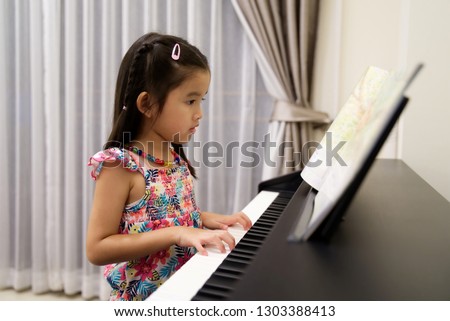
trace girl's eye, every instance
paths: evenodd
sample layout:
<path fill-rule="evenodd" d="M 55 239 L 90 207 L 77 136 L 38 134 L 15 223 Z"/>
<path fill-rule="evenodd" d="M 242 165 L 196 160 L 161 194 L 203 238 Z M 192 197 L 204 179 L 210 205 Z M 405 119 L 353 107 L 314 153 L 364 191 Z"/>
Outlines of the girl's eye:
<path fill-rule="evenodd" d="M 192 105 L 195 104 L 196 100 L 195 99 L 193 100 L 188 100 L 187 103 L 188 105 Z M 207 99 L 203 98 L 202 97 L 201 101 L 205 101 Z"/>

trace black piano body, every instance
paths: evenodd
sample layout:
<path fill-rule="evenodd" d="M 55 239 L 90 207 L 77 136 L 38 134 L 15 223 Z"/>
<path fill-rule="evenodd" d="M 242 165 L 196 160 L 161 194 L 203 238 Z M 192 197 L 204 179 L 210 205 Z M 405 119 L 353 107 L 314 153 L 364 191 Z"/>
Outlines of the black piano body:
<path fill-rule="evenodd" d="M 268 300 L 272 301 L 325 300 L 450 300 L 450 204 L 401 160 L 376 160 L 346 211 L 343 219 L 330 238 L 316 238 L 303 242 L 290 242 L 286 239 L 297 219 L 298 211 L 285 208 L 302 181 L 298 172 L 260 183 L 259 189 L 280 192 L 280 198 L 268 210 L 268 218 L 264 213 L 255 225 L 257 229 L 245 236 L 217 270 L 198 292 L 192 300 Z"/>

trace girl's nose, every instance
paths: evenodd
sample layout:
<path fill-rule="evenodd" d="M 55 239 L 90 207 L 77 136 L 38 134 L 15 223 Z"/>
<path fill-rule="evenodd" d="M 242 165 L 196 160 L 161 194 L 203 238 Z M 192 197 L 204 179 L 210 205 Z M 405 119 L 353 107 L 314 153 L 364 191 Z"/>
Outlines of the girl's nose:
<path fill-rule="evenodd" d="M 199 120 L 201 119 L 203 115 L 202 109 L 200 106 L 197 111 L 194 115 L 194 120 Z"/>

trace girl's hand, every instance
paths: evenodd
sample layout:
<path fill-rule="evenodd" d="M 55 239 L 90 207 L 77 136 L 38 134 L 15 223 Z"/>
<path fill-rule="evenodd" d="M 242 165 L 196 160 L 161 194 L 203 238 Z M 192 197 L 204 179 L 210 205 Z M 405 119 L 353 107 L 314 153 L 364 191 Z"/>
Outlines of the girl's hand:
<path fill-rule="evenodd" d="M 210 229 L 219 229 L 226 230 L 228 227 L 237 223 L 243 226 L 244 229 L 247 230 L 253 225 L 251 221 L 246 214 L 242 212 L 238 212 L 231 215 L 226 215 L 214 213 L 206 212 L 202 212 L 201 218 L 204 226 Z"/>
<path fill-rule="evenodd" d="M 191 246 L 195 247 L 200 254 L 205 255 L 209 255 L 204 247 L 206 245 L 213 245 L 219 249 L 223 254 L 226 251 L 225 244 L 229 245 L 230 250 L 234 249 L 235 245 L 235 239 L 228 231 L 224 230 L 207 230 L 189 227 L 180 227 L 178 232 L 176 244 L 180 246 L 185 247 Z"/>

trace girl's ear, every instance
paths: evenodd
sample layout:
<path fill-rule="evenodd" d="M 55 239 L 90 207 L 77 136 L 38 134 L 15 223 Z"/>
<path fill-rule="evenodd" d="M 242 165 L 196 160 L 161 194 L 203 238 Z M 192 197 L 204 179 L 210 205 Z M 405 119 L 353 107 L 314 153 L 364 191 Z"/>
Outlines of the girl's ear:
<path fill-rule="evenodd" d="M 139 111 L 147 117 L 150 118 L 152 117 L 152 109 L 154 108 L 151 108 L 152 104 L 152 98 L 150 94 L 146 92 L 141 92 L 137 98 L 136 103 L 136 105 Z"/>

